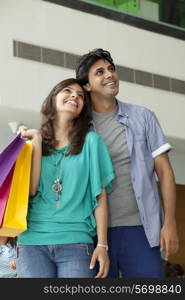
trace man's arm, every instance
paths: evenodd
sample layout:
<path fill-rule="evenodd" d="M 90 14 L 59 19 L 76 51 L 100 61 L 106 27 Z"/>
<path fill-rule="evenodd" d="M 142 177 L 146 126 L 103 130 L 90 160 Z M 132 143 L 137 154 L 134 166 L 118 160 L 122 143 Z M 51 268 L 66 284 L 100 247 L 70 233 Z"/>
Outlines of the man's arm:
<path fill-rule="evenodd" d="M 160 233 L 160 246 L 162 251 L 165 251 L 165 260 L 168 260 L 169 256 L 170 255 L 178 251 L 178 237 L 177 233 L 175 216 L 176 204 L 176 192 L 174 174 L 167 153 L 165 153 L 158 156 L 154 159 L 155 171 L 158 177 L 161 194 L 163 203 L 164 211 L 164 223 Z"/>

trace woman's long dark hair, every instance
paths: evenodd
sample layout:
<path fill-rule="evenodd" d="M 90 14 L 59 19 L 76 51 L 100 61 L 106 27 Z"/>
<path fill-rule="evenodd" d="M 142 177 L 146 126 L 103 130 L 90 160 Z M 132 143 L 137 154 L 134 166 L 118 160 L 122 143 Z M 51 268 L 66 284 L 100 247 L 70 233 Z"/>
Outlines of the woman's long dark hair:
<path fill-rule="evenodd" d="M 41 129 L 42 141 L 42 155 L 49 155 L 53 152 L 52 149 L 54 150 L 57 144 L 56 137 L 55 138 L 54 128 L 53 124 L 57 114 L 56 107 L 56 95 L 67 86 L 75 84 L 79 84 L 78 80 L 72 78 L 61 81 L 57 84 L 51 91 L 47 97 L 44 101 L 41 109 L 42 117 Z M 84 106 L 81 112 L 78 117 L 74 120 L 72 129 L 69 133 L 69 141 L 70 145 L 69 150 L 71 154 L 77 154 L 81 152 L 85 139 L 85 137 L 89 129 L 89 123 L 91 119 L 91 113 L 90 102 L 87 94 L 84 90 Z"/>
<path fill-rule="evenodd" d="M 16 248 L 17 242 L 17 237 L 9 237 L 7 241 L 7 243 L 11 243 L 9 244 L 14 248 Z"/>

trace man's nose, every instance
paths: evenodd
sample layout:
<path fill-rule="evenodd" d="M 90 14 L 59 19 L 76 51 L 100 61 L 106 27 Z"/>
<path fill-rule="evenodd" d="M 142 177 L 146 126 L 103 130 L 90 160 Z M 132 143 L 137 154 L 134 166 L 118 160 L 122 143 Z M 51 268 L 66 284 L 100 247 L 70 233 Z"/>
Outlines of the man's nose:
<path fill-rule="evenodd" d="M 106 78 L 109 78 L 113 76 L 113 75 L 112 71 L 108 70 L 107 69 L 105 74 Z"/>

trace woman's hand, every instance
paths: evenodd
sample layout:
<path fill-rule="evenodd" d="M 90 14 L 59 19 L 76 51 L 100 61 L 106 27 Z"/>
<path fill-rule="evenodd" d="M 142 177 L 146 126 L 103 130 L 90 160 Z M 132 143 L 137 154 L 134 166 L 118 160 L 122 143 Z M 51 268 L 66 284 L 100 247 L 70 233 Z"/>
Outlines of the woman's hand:
<path fill-rule="evenodd" d="M 94 251 L 91 260 L 90 265 L 90 269 L 93 269 L 95 266 L 97 260 L 99 263 L 99 271 L 95 277 L 96 278 L 106 278 L 107 274 L 108 276 L 109 266 L 109 259 L 107 251 L 105 248 L 97 246 Z"/>
<path fill-rule="evenodd" d="M 27 129 L 29 128 L 23 125 L 21 127 L 20 125 L 18 132 L 16 133 L 21 133 L 21 137 L 24 138 L 33 139 L 31 140 L 39 139 L 41 142 L 41 134 L 39 130 L 35 129 Z"/>
<path fill-rule="evenodd" d="M 16 268 L 16 262 L 14 261 L 12 261 L 8 266 L 10 269 L 15 270 Z"/>

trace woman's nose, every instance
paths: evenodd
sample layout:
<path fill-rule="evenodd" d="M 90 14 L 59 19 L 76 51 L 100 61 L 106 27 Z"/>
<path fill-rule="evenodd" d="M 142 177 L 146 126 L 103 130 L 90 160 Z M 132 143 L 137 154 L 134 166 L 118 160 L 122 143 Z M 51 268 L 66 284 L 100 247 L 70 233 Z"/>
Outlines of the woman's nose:
<path fill-rule="evenodd" d="M 76 99 L 78 96 L 79 95 L 75 92 L 74 91 L 71 95 L 72 97 Z"/>

